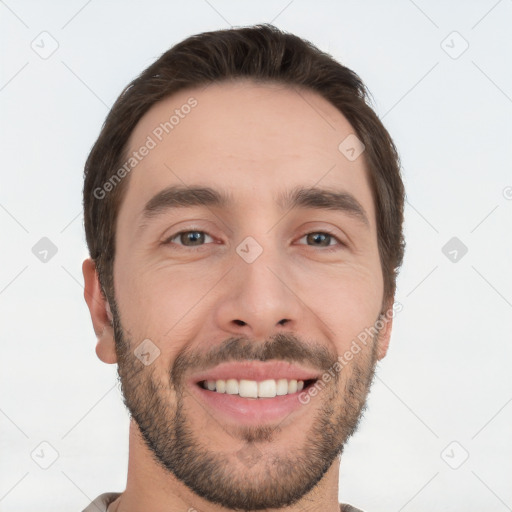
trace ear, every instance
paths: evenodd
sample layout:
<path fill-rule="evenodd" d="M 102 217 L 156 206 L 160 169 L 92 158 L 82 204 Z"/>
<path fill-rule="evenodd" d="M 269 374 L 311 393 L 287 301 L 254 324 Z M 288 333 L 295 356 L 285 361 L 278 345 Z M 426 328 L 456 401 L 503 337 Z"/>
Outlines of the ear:
<path fill-rule="evenodd" d="M 91 317 L 95 333 L 97 337 L 96 353 L 100 360 L 109 364 L 113 364 L 117 362 L 117 358 L 115 350 L 114 331 L 112 323 L 112 315 L 109 304 L 102 291 L 95 263 L 92 259 L 88 258 L 83 263 L 82 268 L 84 279 L 84 297 L 90 312 Z"/>
<path fill-rule="evenodd" d="M 394 316 L 392 307 L 393 305 L 393 299 L 390 299 L 382 309 L 382 313 L 380 319 L 384 324 L 382 328 L 379 332 L 378 341 L 378 352 L 377 356 L 379 361 L 386 356 L 389 346 L 391 334 L 392 329 L 393 317 Z"/>

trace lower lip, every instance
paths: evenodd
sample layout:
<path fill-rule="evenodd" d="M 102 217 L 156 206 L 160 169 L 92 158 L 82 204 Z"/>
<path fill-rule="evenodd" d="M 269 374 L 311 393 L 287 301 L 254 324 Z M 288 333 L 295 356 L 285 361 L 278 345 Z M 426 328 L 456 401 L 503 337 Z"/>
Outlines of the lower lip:
<path fill-rule="evenodd" d="M 299 401 L 299 395 L 304 392 L 304 389 L 299 392 L 287 395 L 280 395 L 273 398 L 245 398 L 238 395 L 234 395 L 212 391 L 205 389 L 200 385 L 193 384 L 194 392 L 207 407 L 209 409 L 233 420 L 240 424 L 252 425 L 260 423 L 273 422 L 283 419 L 290 414 L 306 405 Z"/>

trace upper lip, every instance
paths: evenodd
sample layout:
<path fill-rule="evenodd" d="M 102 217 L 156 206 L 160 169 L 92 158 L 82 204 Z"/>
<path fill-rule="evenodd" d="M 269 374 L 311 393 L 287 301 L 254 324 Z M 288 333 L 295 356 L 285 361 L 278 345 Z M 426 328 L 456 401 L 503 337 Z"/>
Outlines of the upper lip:
<path fill-rule="evenodd" d="M 303 368 L 284 361 L 274 362 L 267 362 L 251 361 L 249 362 L 233 362 L 223 363 L 210 370 L 195 374 L 190 380 L 191 383 L 198 383 L 207 380 L 221 380 L 234 379 L 239 380 L 243 379 L 259 381 L 272 379 L 305 380 L 319 379 L 318 371 Z"/>

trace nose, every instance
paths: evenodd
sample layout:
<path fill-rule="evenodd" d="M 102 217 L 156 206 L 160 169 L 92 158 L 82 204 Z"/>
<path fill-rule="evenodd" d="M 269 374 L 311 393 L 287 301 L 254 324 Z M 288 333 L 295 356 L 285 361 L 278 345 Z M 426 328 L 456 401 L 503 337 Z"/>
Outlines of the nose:
<path fill-rule="evenodd" d="M 295 331 L 298 327 L 299 320 L 303 314 L 301 301 L 293 291 L 293 278 L 287 269 L 283 256 L 273 255 L 267 249 L 254 262 L 248 263 L 236 255 L 234 261 L 234 266 L 227 279 L 221 294 L 216 297 L 216 324 L 222 331 L 235 335 L 244 335 L 255 338 L 264 339 L 285 329 Z"/>

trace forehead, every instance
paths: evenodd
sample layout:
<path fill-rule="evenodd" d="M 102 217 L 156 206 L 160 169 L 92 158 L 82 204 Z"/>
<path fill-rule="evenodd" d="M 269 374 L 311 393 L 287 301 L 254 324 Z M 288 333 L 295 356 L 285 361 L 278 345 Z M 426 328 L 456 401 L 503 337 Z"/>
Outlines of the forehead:
<path fill-rule="evenodd" d="M 225 191 L 239 200 L 241 204 L 274 198 L 297 186 L 332 188 L 352 192 L 364 206 L 372 222 L 375 214 L 363 155 L 351 162 L 338 149 L 341 142 L 354 131 L 349 122 L 331 103 L 312 91 L 296 89 L 280 84 L 268 83 L 264 84 L 243 80 L 235 82 L 222 83 L 180 91 L 154 105 L 137 124 L 129 140 L 127 158 L 138 152 L 137 163 L 129 173 L 129 182 L 120 213 L 130 221 L 134 221 L 145 205 L 156 193 L 172 185 L 205 185 Z"/>

